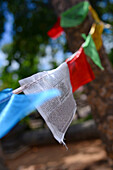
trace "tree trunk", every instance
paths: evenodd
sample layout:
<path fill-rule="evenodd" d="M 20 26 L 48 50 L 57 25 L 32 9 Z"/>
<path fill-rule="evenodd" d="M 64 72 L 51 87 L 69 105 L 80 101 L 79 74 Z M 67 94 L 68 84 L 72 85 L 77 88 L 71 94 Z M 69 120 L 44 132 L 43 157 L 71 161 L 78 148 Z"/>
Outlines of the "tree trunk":
<path fill-rule="evenodd" d="M 113 163 L 113 70 L 106 54 L 104 47 L 103 46 L 99 52 L 99 53 L 101 60 L 103 67 L 104 65 L 105 70 L 101 71 L 97 66 L 93 64 L 91 60 L 89 61 L 90 63 L 96 78 L 95 79 L 94 81 L 85 86 L 85 90 L 88 95 L 88 99 L 89 103 L 90 104 L 92 109 L 92 113 L 98 128 L 100 132 L 101 138 L 104 144 L 105 144 L 106 150 L 110 159 L 111 159 Z M 79 49 L 83 41 L 82 36 L 81 38 L 81 33 L 86 33 L 87 35 L 89 31 L 93 22 L 93 18 L 92 18 L 90 13 L 88 13 L 88 15 L 84 22 L 79 26 L 71 28 L 65 28 L 66 37 L 68 44 L 69 47 L 72 52 L 74 52 Z M 51 0 L 51 2 L 56 13 L 58 17 L 62 12 L 71 7 L 79 2 L 84 1 L 82 0 Z"/>
<path fill-rule="evenodd" d="M 8 169 L 5 164 L 3 158 L 2 150 L 1 145 L 0 143 L 0 170 L 8 170 Z"/>

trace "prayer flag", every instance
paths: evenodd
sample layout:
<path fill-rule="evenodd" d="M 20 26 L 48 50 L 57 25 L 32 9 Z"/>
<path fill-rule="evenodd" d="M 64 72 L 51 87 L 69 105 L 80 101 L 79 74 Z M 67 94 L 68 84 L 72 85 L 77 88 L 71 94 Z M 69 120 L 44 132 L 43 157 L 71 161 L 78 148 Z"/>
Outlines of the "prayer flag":
<path fill-rule="evenodd" d="M 97 52 L 95 44 L 90 34 L 89 34 L 86 39 L 84 44 L 83 45 L 84 51 L 86 55 L 90 57 L 97 66 L 103 70 L 104 70 L 103 66 L 102 66 L 100 58 L 98 52 Z"/>
<path fill-rule="evenodd" d="M 75 90 L 77 90 L 80 86 L 84 85 L 89 82 L 93 80 L 95 77 L 91 68 L 88 62 L 87 61 L 86 56 L 82 47 L 78 50 L 78 51 L 69 58 L 66 61 L 68 65 L 70 75 L 70 79 L 72 87 L 72 91 L 75 92 Z"/>
<path fill-rule="evenodd" d="M 64 30 L 63 29 L 60 25 L 60 16 L 57 20 L 57 21 L 53 27 L 47 32 L 48 36 L 54 39 L 58 38 L 63 32 Z"/>
<path fill-rule="evenodd" d="M 94 23 L 91 28 L 90 33 L 92 37 L 95 44 L 97 50 L 99 50 L 102 46 L 102 35 L 104 27 L 104 25 L 101 21 L 100 23 Z"/>
<path fill-rule="evenodd" d="M 73 99 L 72 88 L 70 82 L 69 72 L 68 67 L 66 62 L 62 63 L 59 67 L 55 69 L 50 71 L 46 71 L 39 73 L 25 79 L 19 81 L 20 85 L 22 86 L 27 84 L 27 87 L 29 83 L 29 87 L 24 90 L 23 90 L 25 94 L 29 94 L 34 92 L 44 91 L 45 89 L 56 88 L 61 91 L 61 96 L 56 97 L 56 98 L 49 101 L 42 105 L 38 108 L 36 107 L 41 115 L 44 119 L 48 126 L 52 132 L 56 140 L 60 143 L 66 144 L 63 141 L 65 133 L 69 126 L 71 122 L 76 111 L 76 104 L 74 98 Z"/>
<path fill-rule="evenodd" d="M 34 110 L 36 106 L 37 108 L 45 102 L 46 102 L 51 99 L 55 97 L 60 95 L 60 92 L 56 89 L 51 89 L 35 94 L 25 95 L 19 94 L 21 95 L 13 94 L 12 95 L 9 101 L 5 107 L 2 111 L 0 115 L 0 138 L 1 138 L 7 134 L 16 124 L 17 123 L 22 119 L 29 114 Z"/>
<path fill-rule="evenodd" d="M 12 95 L 12 89 L 10 88 L 6 88 L 8 89 L 5 89 L 1 91 L 0 92 L 0 115 L 1 113 L 1 112 L 7 104 L 10 99 Z"/>
<path fill-rule="evenodd" d="M 99 18 L 97 13 L 91 5 L 90 4 L 89 9 L 90 11 L 94 20 L 98 23 L 102 22 L 101 21 Z"/>
<path fill-rule="evenodd" d="M 82 2 L 81 2 L 71 8 L 70 8 L 61 14 L 61 24 L 59 24 L 63 27 L 74 27 L 80 25 L 85 19 L 88 13 L 89 3 L 86 1 Z"/>

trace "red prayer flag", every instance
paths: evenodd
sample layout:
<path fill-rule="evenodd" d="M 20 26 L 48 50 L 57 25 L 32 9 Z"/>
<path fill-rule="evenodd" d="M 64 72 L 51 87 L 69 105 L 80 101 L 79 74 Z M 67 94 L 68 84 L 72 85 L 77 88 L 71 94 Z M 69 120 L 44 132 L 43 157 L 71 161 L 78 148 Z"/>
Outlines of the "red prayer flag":
<path fill-rule="evenodd" d="M 84 85 L 89 82 L 93 80 L 94 80 L 95 77 L 93 72 L 87 60 L 86 56 L 84 52 L 84 49 L 81 47 L 75 54 L 75 56 L 67 59 L 66 61 L 68 65 L 70 77 L 70 79 L 72 87 L 72 91 L 75 92 L 75 90 L 77 90 L 80 86 Z"/>
<path fill-rule="evenodd" d="M 58 38 L 62 33 L 64 31 L 62 27 L 60 25 L 60 16 L 57 20 L 57 21 L 53 27 L 47 32 L 48 36 L 54 39 Z"/>

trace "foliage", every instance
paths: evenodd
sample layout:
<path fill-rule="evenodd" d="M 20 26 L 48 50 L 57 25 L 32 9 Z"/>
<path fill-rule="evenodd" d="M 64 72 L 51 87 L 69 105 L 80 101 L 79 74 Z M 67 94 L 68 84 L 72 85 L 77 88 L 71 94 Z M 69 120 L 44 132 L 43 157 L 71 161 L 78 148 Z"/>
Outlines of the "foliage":
<path fill-rule="evenodd" d="M 113 49 L 112 47 L 111 51 L 108 56 L 110 61 L 111 61 L 111 62 L 113 66 Z"/>
<path fill-rule="evenodd" d="M 56 17 L 53 10 L 52 9 L 50 4 L 45 1 L 41 0 L 6 0 L 0 2 L 1 5 L 0 10 L 0 16 L 2 16 L 2 18 L 0 24 L 0 34 L 1 36 L 4 31 L 4 25 L 5 17 L 6 17 L 3 11 L 4 11 L 4 6 L 6 11 L 8 11 L 12 14 L 13 14 L 14 19 L 13 26 L 13 42 L 10 44 L 5 45 L 2 49 L 7 56 L 7 60 L 9 61 L 8 65 L 4 68 L 2 74 L 1 73 L 1 78 L 4 84 L 4 88 L 9 86 L 8 85 L 12 87 L 17 87 L 18 85 L 17 81 L 18 77 L 20 79 L 31 75 L 37 72 L 38 68 L 39 58 L 45 56 L 45 48 L 48 43 L 49 43 L 49 39 L 47 35 L 47 32 L 52 26 L 56 20 Z M 18 69 L 14 70 L 10 69 L 13 62 L 18 63 Z M 41 45 L 41 44 L 43 44 L 43 49 Z"/>
<path fill-rule="evenodd" d="M 2 34 L 4 31 L 4 26 L 6 19 L 5 21 L 4 12 L 4 7 L 5 9 L 4 5 L 3 0 L 1 0 L 0 3 L 0 38 L 2 38 Z"/>

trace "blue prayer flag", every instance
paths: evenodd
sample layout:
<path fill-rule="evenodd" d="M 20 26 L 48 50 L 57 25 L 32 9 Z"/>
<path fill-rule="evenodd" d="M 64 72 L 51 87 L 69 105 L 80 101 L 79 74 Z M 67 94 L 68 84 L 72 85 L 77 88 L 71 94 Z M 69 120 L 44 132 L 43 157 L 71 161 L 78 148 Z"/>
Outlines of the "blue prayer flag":
<path fill-rule="evenodd" d="M 34 109 L 35 111 L 35 107 L 39 107 L 41 105 L 45 102 L 51 99 L 60 95 L 60 91 L 56 89 L 52 89 L 38 93 L 26 95 L 20 94 L 21 95 L 13 94 L 12 95 L 8 103 L 4 109 L 2 111 L 0 115 L 0 138 L 1 138 L 7 134 L 16 124 L 17 123 L 26 116 L 30 114 Z"/>
<path fill-rule="evenodd" d="M 107 34 L 112 34 L 112 30 L 107 28 L 104 28 L 104 32 Z"/>
<path fill-rule="evenodd" d="M 8 89 L 5 89 L 1 91 L 0 92 L 0 114 L 1 112 L 7 104 L 10 99 L 12 95 L 12 89 L 10 88 L 6 88 Z"/>

